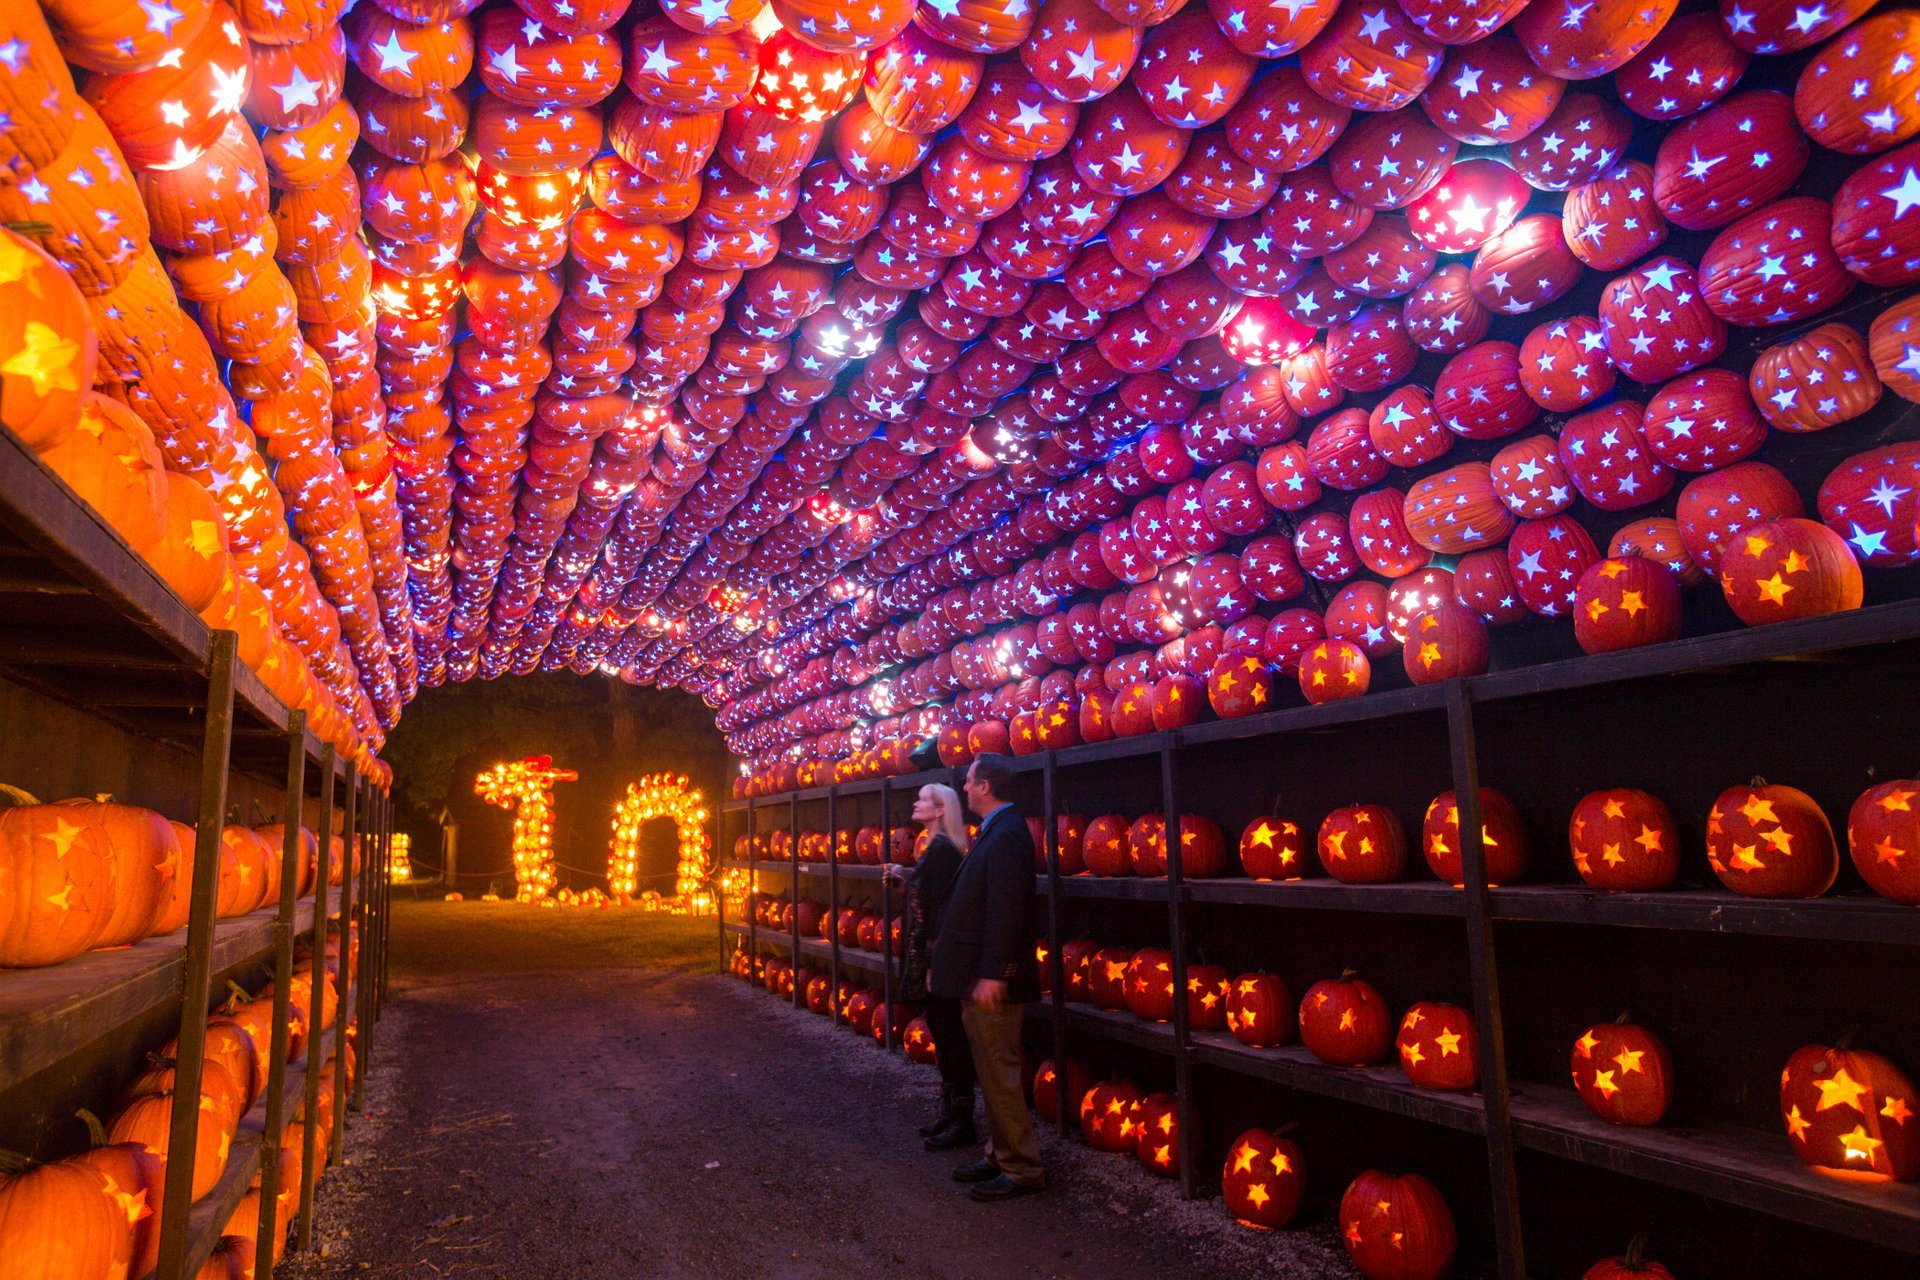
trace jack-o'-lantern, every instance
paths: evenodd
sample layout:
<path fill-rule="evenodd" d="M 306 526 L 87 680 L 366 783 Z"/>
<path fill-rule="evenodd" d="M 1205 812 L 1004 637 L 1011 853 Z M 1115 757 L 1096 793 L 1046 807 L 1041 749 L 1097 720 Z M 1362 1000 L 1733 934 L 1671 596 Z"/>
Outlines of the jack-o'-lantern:
<path fill-rule="evenodd" d="M 1251 879 L 1268 881 L 1300 879 L 1303 872 L 1301 834 L 1297 823 L 1279 819 L 1261 818 L 1251 822 L 1240 837 L 1239 854 L 1243 871 Z"/>
<path fill-rule="evenodd" d="M 1292 1126 L 1273 1131 L 1253 1127 L 1239 1135 L 1229 1149 L 1222 1172 L 1222 1196 L 1229 1213 L 1242 1225 L 1265 1230 L 1283 1228 L 1295 1218 L 1305 1189 L 1304 1159 L 1297 1145 L 1287 1136 Z"/>
<path fill-rule="evenodd" d="M 1516 806 L 1504 794 L 1490 787 L 1480 788 L 1482 845 L 1489 886 L 1511 884 L 1524 875 L 1528 859 L 1524 826 Z M 1458 887 L 1464 884 L 1458 808 L 1454 791 L 1447 791 L 1436 797 L 1427 808 L 1423 823 L 1421 846 L 1428 865 L 1437 877 Z"/>
<path fill-rule="evenodd" d="M 1920 780 L 1902 779 L 1879 784 L 1863 792 L 1851 807 L 1847 827 L 1850 853 L 1855 866 L 1870 888 L 1882 896 L 1907 905 L 1920 905 Z"/>
<path fill-rule="evenodd" d="M 1320 981 L 1309 988 L 1301 1002 L 1298 1017 L 1301 1039 L 1307 1048 L 1323 1061 L 1335 1066 L 1363 1066 L 1385 1059 L 1393 1043 L 1393 1025 L 1387 1002 L 1373 986 L 1348 969 L 1337 979 Z"/>
<path fill-rule="evenodd" d="M 1475 1088 L 1480 1081 L 1476 1038 L 1472 1012 L 1462 1006 L 1429 1002 L 1415 1002 L 1401 1018 L 1395 1041 L 1402 1069 L 1414 1085 L 1429 1089 L 1464 1090 Z"/>
<path fill-rule="evenodd" d="M 1607 892 L 1660 890 L 1670 887 L 1677 876 L 1679 863 L 1679 836 L 1670 811 L 1662 800 L 1641 790 L 1617 788 L 1587 793 L 1575 806 L 1569 822 L 1569 842 L 1576 871 L 1587 885 Z"/>
<path fill-rule="evenodd" d="M 1436 1280 L 1447 1272 L 1458 1242 L 1450 1209 L 1436 1187 L 1418 1174 L 1396 1176 L 1372 1170 L 1360 1174 L 1344 1192 L 1338 1210 L 1338 1225 L 1349 1257 L 1356 1269 L 1369 1280 Z"/>
<path fill-rule="evenodd" d="M 1757 779 L 1752 784 L 1733 787 L 1721 792 L 1708 816 L 1706 839 L 1709 865 L 1727 887 L 1744 896 L 1785 898 L 1821 896 L 1832 886 L 1838 874 L 1838 854 L 1830 824 L 1817 802 L 1803 791 Z"/>
<path fill-rule="evenodd" d="M 1317 837 L 1318 857 L 1327 874 L 1344 884 L 1379 884 L 1397 880 L 1405 868 L 1406 842 L 1404 829 L 1397 815 L 1383 805 L 1363 804 L 1334 809 L 1322 822 Z"/>
<path fill-rule="evenodd" d="M 1287 1044 L 1293 1039 L 1294 1011 L 1291 993 L 1283 979 L 1270 973 L 1256 972 L 1243 974 L 1234 979 L 1228 998 L 1227 1029 L 1239 1042 L 1255 1047 L 1269 1047 Z"/>
<path fill-rule="evenodd" d="M 1670 1055 L 1661 1039 L 1648 1029 L 1631 1023 L 1624 1012 L 1616 1021 L 1592 1025 L 1575 1041 L 1571 1058 L 1572 1081 L 1577 1092 L 1593 1114 L 1613 1124 L 1640 1126 L 1657 1125 L 1672 1101 L 1673 1071 Z"/>

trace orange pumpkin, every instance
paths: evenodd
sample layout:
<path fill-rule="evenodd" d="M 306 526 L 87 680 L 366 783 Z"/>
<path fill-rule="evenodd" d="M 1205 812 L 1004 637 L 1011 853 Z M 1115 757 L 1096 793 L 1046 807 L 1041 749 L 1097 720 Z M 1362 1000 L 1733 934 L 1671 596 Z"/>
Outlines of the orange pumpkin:
<path fill-rule="evenodd" d="M 1850 855 L 1861 876 L 1878 895 L 1909 905 L 1920 905 L 1920 780 L 1902 779 L 1879 784 L 1862 793 L 1851 808 L 1847 828 Z"/>
<path fill-rule="evenodd" d="M 128 408 L 91 390 L 81 396 L 81 413 L 75 429 L 64 439 L 41 452 L 43 460 L 136 551 L 144 552 L 158 540 L 164 527 L 166 500 L 164 472 L 151 429 Z"/>
<path fill-rule="evenodd" d="M 1303 694 L 1310 703 L 1320 704 L 1364 695 L 1370 683 L 1371 667 L 1365 651 L 1350 639 L 1330 638 L 1316 644 L 1301 657 L 1298 676 Z"/>
<path fill-rule="evenodd" d="M 1575 806 L 1569 822 L 1569 841 L 1576 871 L 1587 885 L 1607 892 L 1660 890 L 1671 886 L 1678 874 L 1679 836 L 1670 812 L 1662 800 L 1645 792 L 1624 787 L 1587 793 Z"/>
<path fill-rule="evenodd" d="M 1171 1093 L 1153 1093 L 1141 1099 L 1135 1117 L 1135 1154 L 1140 1162 L 1148 1171 L 1163 1177 L 1177 1176 L 1179 1169 L 1180 1132 L 1177 1099 Z"/>
<path fill-rule="evenodd" d="M 97 350 L 86 302 L 64 270 L 39 247 L 12 232 L 0 228 L 0 354 L 0 422 L 27 446 L 38 451 L 60 442 L 76 426 L 80 410 L 80 395 L 94 383 Z"/>
<path fill-rule="evenodd" d="M 97 1145 L 76 1159 L 100 1172 L 106 1181 L 108 1193 L 117 1207 L 124 1212 L 131 1243 L 131 1264 L 126 1274 L 131 1277 L 145 1277 L 157 1263 L 161 1202 L 164 1186 L 164 1163 L 142 1146 L 132 1143 Z M 105 1144 L 105 1131 L 86 1113 L 96 1134 L 95 1142 Z"/>
<path fill-rule="evenodd" d="M 1583 1274 L 1582 1280 L 1675 1280 L 1673 1273 L 1661 1264 L 1646 1260 L 1644 1253 L 1647 1236 L 1642 1232 L 1631 1241 L 1625 1255 L 1604 1259 L 1596 1263 Z"/>
<path fill-rule="evenodd" d="M 1754 403 L 1773 429 L 1789 432 L 1807 432 L 1827 429 L 1860 416 L 1878 404 L 1882 388 L 1866 343 L 1857 330 L 1841 322 L 1831 322 L 1765 349 L 1752 365 L 1748 384 Z"/>
<path fill-rule="evenodd" d="M 1418 1001 L 1403 1014 L 1396 1037 L 1396 1046 L 1403 1071 L 1414 1085 L 1429 1089 L 1464 1090 L 1475 1088 L 1479 1082 L 1476 1036 L 1472 1012 L 1462 1006 Z"/>
<path fill-rule="evenodd" d="M 150 936 L 164 936 L 186 926 L 190 912 L 192 881 L 196 837 L 194 828 L 181 823 L 169 821 L 175 870 L 168 891 L 151 927 Z"/>
<path fill-rule="evenodd" d="M 1594 1115 L 1615 1124 L 1641 1126 L 1658 1124 L 1670 1104 L 1673 1090 L 1673 1071 L 1670 1056 L 1662 1040 L 1648 1029 L 1629 1023 L 1624 1013 L 1614 1022 L 1591 1025 L 1575 1043 L 1571 1059 L 1572 1081 L 1577 1092 Z"/>
<path fill-rule="evenodd" d="M 1802 72 L 1794 90 L 1793 107 L 1801 125 L 1812 139 L 1833 150 L 1856 155 L 1872 154 L 1891 148 L 1920 132 L 1920 72 L 1913 55 L 1920 50 L 1920 16 L 1908 11 L 1895 11 L 1868 18 L 1822 48 Z"/>
<path fill-rule="evenodd" d="M 170 894 L 178 863 L 176 842 L 166 818 L 140 807 L 69 799 L 58 804 L 89 829 L 86 839 L 107 851 L 113 866 L 113 903 L 107 922 L 93 946 L 105 948 L 129 945 L 150 936 L 155 920 Z"/>
<path fill-rule="evenodd" d="M 173 1094 L 169 1091 L 136 1096 L 118 1114 L 108 1130 L 111 1142 L 135 1142 L 165 1160 L 168 1151 Z M 208 1194 L 218 1182 L 224 1169 L 232 1137 L 225 1112 L 217 1105 L 199 1108 L 195 1138 L 194 1166 L 191 1198 L 196 1201 Z"/>
<path fill-rule="evenodd" d="M 1516 806 L 1502 793 L 1488 786 L 1480 789 L 1482 843 L 1487 877 L 1490 886 L 1514 883 L 1524 875 L 1527 863 L 1525 829 Z M 1422 849 L 1433 875 L 1460 888 L 1464 883 L 1458 810 L 1454 791 L 1441 792 L 1427 808 L 1423 822 Z"/>
<path fill-rule="evenodd" d="M 278 868 L 277 849 L 270 864 L 264 843 L 247 828 L 230 825 L 222 829 L 216 911 L 216 918 L 229 919 L 245 915 L 259 908 L 268 898 L 274 869 Z"/>
<path fill-rule="evenodd" d="M 1300 1003 L 1298 1019 L 1302 1043 L 1323 1061 L 1336 1066 L 1363 1066 L 1383 1060 L 1393 1043 L 1392 1021 L 1386 1001 L 1374 987 L 1349 969 L 1336 979 L 1321 981 L 1310 987 Z"/>
<path fill-rule="evenodd" d="M 1471 461 L 1425 477 L 1410 486 L 1402 513 L 1410 536 L 1427 550 L 1446 555 L 1459 555 L 1502 543 L 1515 525 L 1515 516 L 1500 499 L 1489 465 Z"/>
<path fill-rule="evenodd" d="M 148 220 L 113 138 L 97 116 L 85 112 L 63 151 L 51 162 L 34 171 L 29 180 L 0 185 L 0 223 L 47 223 L 53 230 L 39 238 L 42 247 L 67 270 L 84 296 L 93 297 L 109 292 L 123 282 L 147 247 Z"/>
<path fill-rule="evenodd" d="M 10 1280 L 123 1280 L 127 1277 L 133 1248 L 128 1213 L 100 1170 L 79 1159 L 35 1166 L 15 1175 L 0 1174 L 0 1267 Z"/>
<path fill-rule="evenodd" d="M 1448 1271 L 1458 1240 L 1450 1211 L 1436 1186 L 1418 1174 L 1397 1177 L 1372 1169 L 1359 1175 L 1344 1192 L 1338 1211 L 1339 1226 L 1349 1258 L 1362 1275 L 1374 1280 L 1436 1280 Z"/>
<path fill-rule="evenodd" d="M 255 1272 L 255 1245 L 252 1239 L 235 1235 L 223 1235 L 196 1276 L 196 1280 L 253 1280 Z"/>
<path fill-rule="evenodd" d="M 238 115 L 248 94 L 253 65 L 248 43 L 225 0 L 213 0 L 208 16 L 196 34 L 179 45 L 177 53 L 149 69 L 88 77 L 81 92 L 114 136 L 126 161 L 136 169 L 183 167 L 205 152 Z"/>
<path fill-rule="evenodd" d="M 1718 577 L 1731 609 L 1749 626 L 1858 609 L 1864 598 L 1864 583 L 1859 563 L 1843 538 L 1820 522 L 1792 516 L 1740 529 L 1723 543 Z"/>
<path fill-rule="evenodd" d="M 1808 1045 L 1791 1055 L 1781 1076 L 1780 1109 L 1792 1146 L 1802 1162 L 1833 1176 L 1864 1182 L 1905 1181 L 1920 1175 L 1920 1093 L 1897 1067 L 1879 1054 L 1850 1048 L 1851 1032 L 1833 1046 Z"/>
<path fill-rule="evenodd" d="M 1134 1154 L 1137 1147 L 1137 1114 L 1141 1097 L 1138 1087 L 1126 1080 L 1108 1080 L 1095 1085 L 1080 1099 L 1079 1118 L 1083 1134 L 1095 1150 L 1113 1153 Z"/>
<path fill-rule="evenodd" d="M 1252 1128 L 1242 1133 L 1230 1147 L 1222 1173 L 1222 1196 L 1228 1210 L 1240 1224 L 1259 1229 L 1275 1229 L 1286 1226 L 1296 1215 L 1305 1190 L 1304 1163 L 1299 1147 L 1281 1132 Z"/>
<path fill-rule="evenodd" d="M 1405 831 L 1396 814 L 1384 806 L 1365 804 L 1339 808 L 1328 814 L 1319 828 L 1317 843 L 1318 857 L 1327 874 L 1344 884 L 1379 884 L 1397 880 L 1406 866 Z"/>
<path fill-rule="evenodd" d="M 1485 673 L 1490 660 L 1491 645 L 1487 624 L 1478 614 L 1455 600 L 1445 600 L 1418 613 L 1411 619 L 1402 653 L 1403 665 L 1410 680 L 1416 684 L 1426 684 Z"/>
<path fill-rule="evenodd" d="M 1239 855 L 1243 871 L 1250 878 L 1257 880 L 1291 880 L 1301 878 L 1303 864 L 1299 825 L 1295 822 L 1273 819 L 1255 819 L 1243 832 L 1239 845 Z"/>
<path fill-rule="evenodd" d="M 1781 898 L 1818 897 L 1830 889 L 1838 875 L 1838 855 L 1831 826 L 1815 799 L 1792 787 L 1767 784 L 1757 779 L 1752 785 L 1735 786 L 1720 793 L 1708 817 L 1706 841 L 1709 865 L 1727 887 L 1744 896 Z"/>
<path fill-rule="evenodd" d="M 0 811 L 0 860 L 5 861 L 8 892 L 0 901 L 0 967 L 35 967 L 62 963 L 95 945 L 113 913 L 116 867 L 113 852 L 84 812 L 67 805 L 34 805 Z"/>
<path fill-rule="evenodd" d="M 1258 972 L 1241 975 L 1233 980 L 1227 1003 L 1227 1029 L 1239 1042 L 1256 1047 L 1282 1046 L 1293 1039 L 1294 1012 L 1291 994 L 1284 980 L 1273 974 Z"/>

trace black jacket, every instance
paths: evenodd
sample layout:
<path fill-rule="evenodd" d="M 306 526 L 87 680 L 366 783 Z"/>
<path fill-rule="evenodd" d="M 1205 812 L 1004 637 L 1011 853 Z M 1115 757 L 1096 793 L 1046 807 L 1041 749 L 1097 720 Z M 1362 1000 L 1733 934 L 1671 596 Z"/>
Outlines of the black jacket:
<path fill-rule="evenodd" d="M 1034 925 L 1036 899 L 1033 843 L 1025 820 L 1009 805 L 988 817 L 963 860 L 942 918 L 932 957 L 932 993 L 952 998 L 967 998 L 976 979 L 1005 980 L 1010 1003 L 1032 1003 L 1039 998 Z"/>
<path fill-rule="evenodd" d="M 930 951 L 941 930 L 941 922 L 962 862 L 962 854 L 955 844 L 942 834 L 932 838 L 920 860 L 908 873 L 906 913 L 907 919 L 907 939 L 903 984 L 908 1000 L 915 1000 L 927 991 L 926 979 L 930 969 Z"/>

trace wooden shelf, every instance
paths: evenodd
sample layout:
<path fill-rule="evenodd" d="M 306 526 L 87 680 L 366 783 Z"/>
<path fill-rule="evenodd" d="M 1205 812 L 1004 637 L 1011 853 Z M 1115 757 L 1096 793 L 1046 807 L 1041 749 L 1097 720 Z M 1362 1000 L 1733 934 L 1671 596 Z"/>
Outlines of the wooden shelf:
<path fill-rule="evenodd" d="M 0 974 L 0 1094 L 38 1072 L 163 1005 L 178 1004 L 183 979 L 186 930 L 181 930 L 127 947 L 86 953 L 64 964 L 41 969 L 8 970 Z M 211 966 L 217 991 L 225 974 L 270 956 L 275 909 L 264 909 L 236 919 L 215 922 Z M 315 900 L 307 897 L 296 904 L 295 932 L 311 928 Z M 329 915 L 338 910 L 339 888 L 330 889 Z"/>
<path fill-rule="evenodd" d="M 1177 1045 L 1171 1023 L 1144 1022 L 1127 1012 L 1102 1009 L 1089 1004 L 1074 1002 L 1065 1005 L 1066 1022 L 1070 1031 L 1087 1032 L 1170 1056 L 1176 1055 Z M 1029 1007 L 1040 1012 L 1044 1018 L 1051 1016 L 1047 1005 L 1036 1004 Z"/>
<path fill-rule="evenodd" d="M 1473 1133 L 1485 1133 L 1484 1101 L 1479 1093 L 1427 1089 L 1414 1086 L 1396 1066 L 1348 1068 L 1329 1066 L 1300 1045 L 1265 1048 L 1249 1047 L 1225 1032 L 1197 1032 L 1192 1035 L 1193 1060 L 1232 1072 L 1269 1080 L 1289 1087 Z"/>
<path fill-rule="evenodd" d="M 842 946 L 839 952 L 839 963 L 844 968 L 856 969 L 875 974 L 885 972 L 885 960 L 882 955 L 856 948 Z M 832 963 L 831 945 L 822 938 L 803 938 L 799 940 L 800 955 L 810 962 L 823 966 Z M 755 940 L 773 945 L 791 953 L 793 949 L 793 941 L 789 932 L 756 928 L 754 932 Z M 748 931 L 746 925 L 729 921 L 722 925 L 727 932 L 744 937 Z"/>
<path fill-rule="evenodd" d="M 717 862 L 720 869 L 791 874 L 796 865 L 786 860 L 757 860 L 750 864 L 746 861 L 728 859 Z M 871 864 L 840 864 L 838 874 L 841 879 L 878 881 L 884 877 L 884 866 Z M 832 874 L 828 864 L 816 862 L 802 862 L 797 865 L 800 875 L 827 878 Z"/>
<path fill-rule="evenodd" d="M 1163 877 L 1152 878 L 1135 876 L 1106 877 L 1083 873 L 1078 875 L 1061 877 L 1059 881 L 1062 897 L 1117 900 L 1167 902 L 1169 882 Z M 1036 891 L 1043 896 L 1050 892 L 1050 880 L 1044 873 L 1037 877 Z"/>
<path fill-rule="evenodd" d="M 210 629 L 125 541 L 36 456 L 9 433 L 0 430 L 0 670 L 6 677 L 104 719 L 138 736 L 198 752 L 204 722 L 211 641 Z M 252 671 L 236 664 L 232 758 L 236 769 L 272 781 L 284 776 L 289 711 Z M 322 744 L 309 732 L 309 757 L 318 759 Z"/>
<path fill-rule="evenodd" d="M 1672 929 L 1920 945 L 1920 910 L 1875 897 L 1855 896 L 1809 899 L 1766 899 L 1742 897 L 1725 890 L 1673 890 L 1649 893 L 1609 894 L 1574 885 L 1534 886 L 1521 885 L 1492 890 L 1494 919 Z"/>
<path fill-rule="evenodd" d="M 1294 881 L 1259 881 L 1240 878 L 1219 878 L 1185 881 L 1182 895 L 1190 902 L 1400 914 L 1463 916 L 1465 911 L 1464 896 L 1459 890 L 1436 881 L 1417 881 L 1372 885 L 1348 885 L 1324 877 Z"/>
<path fill-rule="evenodd" d="M 1722 1125 L 1689 1128 L 1684 1126 L 1637 1127 L 1612 1125 L 1594 1116 L 1572 1090 L 1516 1082 L 1511 1095 L 1512 1129 L 1518 1145 L 1596 1166 L 1903 1251 L 1920 1253 L 1920 1184 L 1862 1184 L 1830 1178 L 1806 1167 L 1793 1154 L 1784 1135 Z"/>

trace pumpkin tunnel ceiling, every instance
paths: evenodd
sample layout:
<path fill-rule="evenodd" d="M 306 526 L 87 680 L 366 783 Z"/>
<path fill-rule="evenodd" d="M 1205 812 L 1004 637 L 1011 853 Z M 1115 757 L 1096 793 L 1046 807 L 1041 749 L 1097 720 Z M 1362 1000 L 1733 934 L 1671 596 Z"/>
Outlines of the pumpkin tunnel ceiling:
<path fill-rule="evenodd" d="M 1920 451 L 1897 408 L 1920 397 L 1920 334 L 1910 340 L 1920 247 L 1920 16 L 1856 1 L 1738 0 L 1680 15 L 1671 0 L 859 0 L 46 0 L 0 13 L 0 215 L 58 259 L 86 295 L 99 348 L 97 386 L 150 428 L 167 468 L 200 479 L 217 499 L 244 585 L 373 749 L 421 684 L 560 668 L 694 690 L 753 761 L 850 760 L 840 774 L 902 767 L 906 740 L 991 718 L 1097 734 L 1111 689 L 1219 673 L 1222 654 L 1287 674 L 1329 633 L 1381 657 L 1422 612 L 1470 652 L 1486 626 L 1575 612 L 1576 585 L 1608 548 L 1659 617 L 1602 645 L 1661 637 L 1679 591 L 1718 571 L 1730 533 L 1788 519 L 1777 556 L 1722 585 L 1746 622 L 1859 602 L 1858 574 L 1913 564 Z M 1792 438 L 1833 428 L 1855 442 L 1788 480 Z M 1344 649 L 1316 667 L 1355 680 Z"/>

